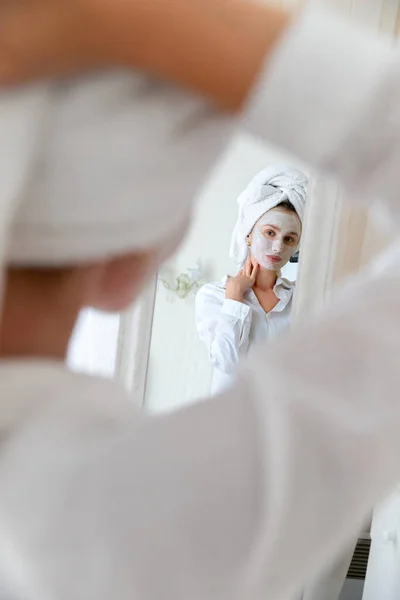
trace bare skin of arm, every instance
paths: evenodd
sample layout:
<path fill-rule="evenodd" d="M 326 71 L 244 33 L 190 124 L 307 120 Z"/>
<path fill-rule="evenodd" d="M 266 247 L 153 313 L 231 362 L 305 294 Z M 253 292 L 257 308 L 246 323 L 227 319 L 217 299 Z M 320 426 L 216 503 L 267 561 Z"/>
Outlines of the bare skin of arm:
<path fill-rule="evenodd" d="M 291 21 L 289 14 L 277 8 L 254 3 L 248 0 L 141 0 L 26 0 L 0 0 L 0 83 L 7 84 L 40 77 L 60 76 L 99 67 L 123 66 L 145 70 L 200 93 L 224 109 L 233 112 L 239 111 L 249 94 L 260 70 Z"/>

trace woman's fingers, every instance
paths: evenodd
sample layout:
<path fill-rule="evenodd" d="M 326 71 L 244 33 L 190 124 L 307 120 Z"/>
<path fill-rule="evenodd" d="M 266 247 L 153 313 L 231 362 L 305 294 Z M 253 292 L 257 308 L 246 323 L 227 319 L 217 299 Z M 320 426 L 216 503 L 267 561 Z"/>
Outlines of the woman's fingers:
<path fill-rule="evenodd" d="M 259 264 L 257 263 L 256 262 L 253 266 L 253 268 L 251 276 L 253 282 L 255 283 L 259 267 Z"/>
<path fill-rule="evenodd" d="M 247 277 L 251 277 L 252 267 L 252 263 L 250 255 L 246 261 L 245 266 L 245 273 Z"/>

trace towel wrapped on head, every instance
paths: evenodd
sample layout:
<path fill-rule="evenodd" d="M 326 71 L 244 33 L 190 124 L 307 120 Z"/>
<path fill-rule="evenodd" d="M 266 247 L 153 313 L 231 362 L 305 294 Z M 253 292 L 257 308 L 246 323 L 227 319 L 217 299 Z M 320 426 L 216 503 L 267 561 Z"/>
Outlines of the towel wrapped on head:
<path fill-rule="evenodd" d="M 40 85 L 0 94 L 0 128 L 3 134 L 0 143 L 3 165 L 0 181 L 0 198 L 2 214 L 10 213 L 9 222 L 0 236 L 1 243 L 7 239 L 0 262 L 20 266 L 68 266 L 130 253 L 175 246 L 184 235 L 190 217 L 194 197 L 219 153 L 225 138 L 229 140 L 232 124 L 229 118 L 223 118 L 202 100 L 142 75 L 127 73 L 106 73 L 84 78 Z M 219 127 L 214 135 L 216 120 Z"/>
<path fill-rule="evenodd" d="M 278 165 L 267 167 L 255 176 L 238 198 L 239 212 L 237 222 L 234 229 L 231 241 L 230 256 L 237 265 L 242 268 L 248 256 L 248 248 L 246 237 L 250 234 L 258 220 L 267 212 L 283 202 L 288 201 L 293 205 L 300 220 L 303 224 L 308 183 L 307 177 L 300 171 L 291 167 Z"/>

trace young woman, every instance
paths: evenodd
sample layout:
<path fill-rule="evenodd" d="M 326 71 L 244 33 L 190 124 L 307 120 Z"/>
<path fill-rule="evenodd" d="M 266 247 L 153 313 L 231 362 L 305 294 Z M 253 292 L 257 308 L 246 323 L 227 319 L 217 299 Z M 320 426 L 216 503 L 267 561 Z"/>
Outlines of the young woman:
<path fill-rule="evenodd" d="M 212 393 L 217 393 L 228 387 L 234 379 L 239 359 L 245 357 L 253 344 L 275 337 L 289 328 L 295 283 L 281 277 L 281 270 L 299 248 L 307 189 L 307 178 L 298 170 L 282 166 L 270 166 L 258 174 L 239 197 L 239 215 L 232 238 L 230 255 L 240 270 L 235 277 L 225 277 L 222 282 L 207 284 L 198 293 L 196 299 L 196 317 L 198 333 L 208 352 L 214 368 Z"/>

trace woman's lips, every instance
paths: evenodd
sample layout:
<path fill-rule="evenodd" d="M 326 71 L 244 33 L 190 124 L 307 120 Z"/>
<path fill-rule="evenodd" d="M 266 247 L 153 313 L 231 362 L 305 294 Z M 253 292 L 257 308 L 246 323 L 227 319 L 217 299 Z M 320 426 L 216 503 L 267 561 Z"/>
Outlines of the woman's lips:
<path fill-rule="evenodd" d="M 281 258 L 278 256 L 273 256 L 267 255 L 267 257 L 271 262 L 275 262 L 276 263 L 281 262 Z"/>

